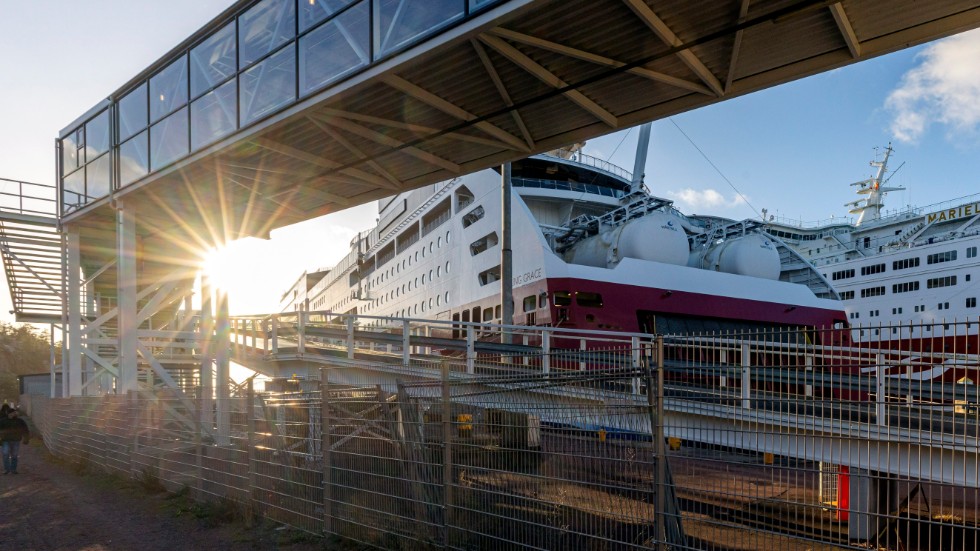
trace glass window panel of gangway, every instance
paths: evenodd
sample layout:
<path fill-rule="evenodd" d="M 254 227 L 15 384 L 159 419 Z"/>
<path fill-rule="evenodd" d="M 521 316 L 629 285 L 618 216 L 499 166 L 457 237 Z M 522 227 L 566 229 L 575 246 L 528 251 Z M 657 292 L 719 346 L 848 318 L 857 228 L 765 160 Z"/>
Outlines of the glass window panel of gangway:
<path fill-rule="evenodd" d="M 352 7 L 330 21 L 322 25 L 300 39 L 300 94 L 309 93 L 337 80 L 370 62 L 370 14 L 367 1 Z"/>
<path fill-rule="evenodd" d="M 191 150 L 196 150 L 232 133 L 237 128 L 237 100 L 238 94 L 236 81 L 232 80 L 191 103 Z"/>
<path fill-rule="evenodd" d="M 196 98 L 207 92 L 216 88 L 237 73 L 237 43 L 235 39 L 235 23 L 228 24 L 190 51 L 190 89 L 191 99 Z"/>

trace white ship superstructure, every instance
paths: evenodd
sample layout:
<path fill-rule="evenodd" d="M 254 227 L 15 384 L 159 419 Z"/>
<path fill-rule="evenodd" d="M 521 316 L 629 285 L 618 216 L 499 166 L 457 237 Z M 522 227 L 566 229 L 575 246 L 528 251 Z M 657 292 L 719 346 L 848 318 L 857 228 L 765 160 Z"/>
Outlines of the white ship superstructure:
<path fill-rule="evenodd" d="M 976 352 L 976 341 L 965 337 L 977 334 L 977 323 L 965 323 L 952 332 L 947 325 L 955 321 L 967 322 L 980 316 L 977 301 L 980 291 L 976 278 L 980 271 L 980 194 L 918 208 L 908 208 L 888 215 L 882 214 L 886 192 L 903 189 L 887 185 L 887 164 L 893 149 L 889 146 L 884 151 L 883 161 L 872 163 L 877 173 L 867 180 L 854 184 L 862 198 L 846 205 L 853 207 L 850 212 L 860 216 L 855 223 L 845 219 L 815 224 L 805 224 L 773 219 L 768 222 L 768 232 L 796 250 L 827 278 L 839 293 L 852 326 L 852 338 L 860 342 L 893 341 L 891 345 L 919 349 Z"/>
<path fill-rule="evenodd" d="M 759 222 L 685 216 L 673 208 L 670 201 L 648 195 L 626 170 L 576 151 L 562 151 L 533 156 L 514 163 L 512 205 L 514 323 L 587 329 L 668 333 L 768 327 L 828 327 L 845 324 L 839 301 L 829 283 L 795 253 L 763 233 Z M 501 174 L 495 170 L 486 170 L 381 200 L 377 227 L 354 238 L 348 255 L 313 284 L 308 276 L 283 297 L 283 308 L 378 317 L 367 323 L 384 326 L 389 318 L 417 318 L 502 323 L 501 292 Z"/>

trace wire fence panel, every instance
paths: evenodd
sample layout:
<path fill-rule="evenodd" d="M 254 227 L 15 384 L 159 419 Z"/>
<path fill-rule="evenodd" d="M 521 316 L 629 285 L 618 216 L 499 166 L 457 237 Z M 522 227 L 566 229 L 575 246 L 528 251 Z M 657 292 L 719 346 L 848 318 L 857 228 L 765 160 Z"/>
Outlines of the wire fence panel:
<path fill-rule="evenodd" d="M 299 327 L 291 336 L 312 358 L 306 379 L 257 392 L 248 385 L 226 403 L 168 389 L 100 398 L 32 399 L 32 416 L 53 453 L 136 478 L 157 479 L 172 492 L 187 489 L 200 499 L 233 501 L 252 513 L 313 533 L 335 535 L 379 547 L 730 550 L 976 550 L 980 510 L 976 335 L 957 338 L 967 327 L 935 325 L 928 332 L 940 339 L 879 348 L 858 339 L 891 336 L 892 328 L 819 330 L 773 329 L 662 337 L 462 325 L 439 329 L 405 323 L 370 329 L 311 317 L 309 337 Z M 283 326 L 265 323 L 283 347 Z M 895 335 L 927 332 L 920 328 L 895 328 Z"/>

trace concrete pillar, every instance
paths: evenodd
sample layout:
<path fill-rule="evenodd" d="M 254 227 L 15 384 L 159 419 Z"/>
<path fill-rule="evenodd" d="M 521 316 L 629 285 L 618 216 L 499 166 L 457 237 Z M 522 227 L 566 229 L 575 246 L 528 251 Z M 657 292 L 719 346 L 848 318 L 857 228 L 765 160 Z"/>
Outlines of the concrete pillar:
<path fill-rule="evenodd" d="M 872 542 L 889 520 L 888 515 L 896 511 L 898 503 L 896 482 L 892 479 L 884 478 L 881 474 L 861 469 L 851 468 L 849 476 L 849 492 L 850 506 L 848 528 L 848 537 L 850 542 Z"/>
<path fill-rule="evenodd" d="M 70 230 L 66 234 L 67 263 L 67 322 L 68 326 L 67 337 L 67 373 L 63 373 L 64 396 L 77 396 L 81 394 L 82 384 L 83 357 L 82 349 L 81 302 L 81 280 L 80 237 L 78 233 Z"/>
<path fill-rule="evenodd" d="M 118 296 L 117 307 L 119 363 L 119 377 L 116 391 L 121 394 L 138 390 L 138 359 L 137 346 L 138 342 L 137 331 L 138 327 L 136 245 L 136 228 L 135 213 L 128 209 L 120 202 L 117 209 L 117 290 Z"/>

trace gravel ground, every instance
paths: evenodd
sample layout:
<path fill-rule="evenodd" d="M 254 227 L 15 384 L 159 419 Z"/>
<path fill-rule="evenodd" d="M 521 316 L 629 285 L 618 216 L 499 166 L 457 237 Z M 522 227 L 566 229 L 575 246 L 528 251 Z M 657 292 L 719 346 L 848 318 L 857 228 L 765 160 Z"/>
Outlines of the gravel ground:
<path fill-rule="evenodd" d="M 248 527 L 240 520 L 229 519 L 226 510 L 223 518 L 213 510 L 193 503 L 185 497 L 166 493 L 150 494 L 135 483 L 104 475 L 80 473 L 77 468 L 51 455 L 38 437 L 27 446 L 21 446 L 19 474 L 0 475 L 0 548 L 21 551 L 76 550 L 95 551 L 138 550 L 145 551 L 170 551 L 188 549 L 227 550 L 278 549 L 297 551 L 332 548 L 319 538 L 268 524 Z"/>

